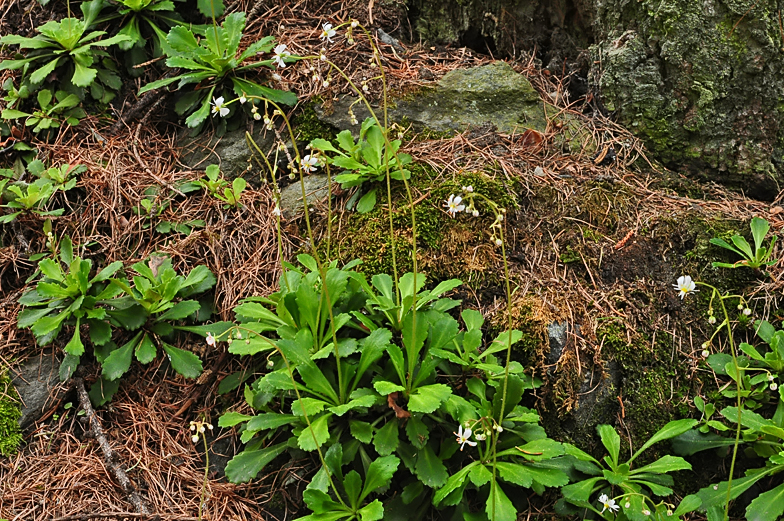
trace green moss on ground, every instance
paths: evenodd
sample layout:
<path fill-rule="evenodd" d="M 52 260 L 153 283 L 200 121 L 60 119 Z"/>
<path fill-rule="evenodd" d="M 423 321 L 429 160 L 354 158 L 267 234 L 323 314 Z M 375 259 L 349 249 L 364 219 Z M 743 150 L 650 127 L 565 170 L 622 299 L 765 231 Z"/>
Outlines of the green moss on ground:
<path fill-rule="evenodd" d="M 601 342 L 603 358 L 616 361 L 620 365 L 622 396 L 625 420 L 634 444 L 637 448 L 653 434 L 670 421 L 689 416 L 688 398 L 691 392 L 691 384 L 682 361 L 672 353 L 674 349 L 671 336 L 659 331 L 656 336 L 655 341 L 646 334 L 629 330 L 619 319 L 609 319 L 597 328 L 597 341 Z M 645 457 L 654 459 L 649 455 Z"/>
<path fill-rule="evenodd" d="M 0 375 L 0 455 L 8 457 L 16 453 L 23 440 L 21 430 L 18 421 L 21 416 L 21 408 L 20 401 L 15 389 L 12 384 L 11 379 L 5 372 Z"/>
<path fill-rule="evenodd" d="M 415 203 L 414 212 L 416 231 L 419 269 L 435 281 L 458 276 L 469 284 L 485 283 L 489 277 L 498 282 L 498 273 L 489 268 L 496 262 L 494 248 L 489 241 L 489 230 L 494 218 L 488 204 L 478 200 L 476 205 L 480 215 L 477 219 L 462 213 L 451 219 L 443 208 L 443 202 L 452 194 L 462 193 L 462 187 L 472 185 L 475 193 L 482 194 L 498 204 L 511 210 L 518 206 L 514 192 L 509 183 L 485 172 L 466 172 L 447 179 L 434 172 L 428 165 L 410 165 L 411 177 L 409 181 Z M 358 257 L 364 263 L 357 268 L 369 275 L 393 272 L 391 237 L 385 183 L 376 183 L 379 192 L 376 207 L 364 215 L 353 211 L 344 212 L 340 217 L 340 231 L 332 236 L 331 256 L 344 263 Z M 403 182 L 393 181 L 392 193 L 394 237 L 397 268 L 400 274 L 413 270 L 413 241 L 411 209 Z M 319 250 L 326 252 L 326 242 L 320 241 Z M 476 248 L 483 249 L 483 255 L 475 255 Z"/>

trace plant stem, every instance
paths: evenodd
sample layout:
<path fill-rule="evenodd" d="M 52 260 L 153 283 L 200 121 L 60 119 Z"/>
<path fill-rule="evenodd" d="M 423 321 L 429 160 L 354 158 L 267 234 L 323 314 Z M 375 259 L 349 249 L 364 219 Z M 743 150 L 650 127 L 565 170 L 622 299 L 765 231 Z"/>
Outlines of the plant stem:
<path fill-rule="evenodd" d="M 209 449 L 207 443 L 206 433 L 201 433 L 204 444 L 205 452 L 205 470 L 200 499 L 199 506 L 198 515 L 198 519 L 201 520 L 202 519 L 203 507 L 205 500 L 206 489 L 208 480 L 209 464 Z"/>

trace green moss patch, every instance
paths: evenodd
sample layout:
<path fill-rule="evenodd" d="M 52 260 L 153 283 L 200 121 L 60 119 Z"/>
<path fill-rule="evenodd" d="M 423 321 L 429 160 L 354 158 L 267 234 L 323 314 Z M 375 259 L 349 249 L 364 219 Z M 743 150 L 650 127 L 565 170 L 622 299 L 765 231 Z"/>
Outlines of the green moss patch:
<path fill-rule="evenodd" d="M 21 430 L 18 421 L 22 414 L 20 401 L 18 396 L 7 373 L 2 373 L 0 376 L 0 455 L 8 457 L 16 453 L 23 440 Z"/>

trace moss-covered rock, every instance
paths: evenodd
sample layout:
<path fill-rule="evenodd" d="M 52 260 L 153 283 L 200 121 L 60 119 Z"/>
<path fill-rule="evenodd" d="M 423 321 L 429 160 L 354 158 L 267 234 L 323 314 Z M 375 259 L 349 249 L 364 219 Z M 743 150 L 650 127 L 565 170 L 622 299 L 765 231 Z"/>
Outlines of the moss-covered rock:
<path fill-rule="evenodd" d="M 668 165 L 687 169 L 700 176 L 742 189 L 758 198 L 772 199 L 778 191 L 778 183 L 782 181 L 781 166 L 784 138 L 784 106 L 781 102 L 784 92 L 784 57 L 781 32 L 775 1 L 712 1 L 698 3 L 687 0 L 669 2 L 612 0 L 596 3 L 597 39 L 602 42 L 592 47 L 593 67 L 590 80 L 598 87 L 604 104 L 617 118 L 645 141 L 647 146 Z"/>
<path fill-rule="evenodd" d="M 429 87 L 395 100 L 388 112 L 391 121 L 411 123 L 415 128 L 439 132 L 462 131 L 467 127 L 492 124 L 501 132 L 521 132 L 526 129 L 533 129 L 543 133 L 547 128 L 548 121 L 544 103 L 529 81 L 505 62 L 496 62 L 488 65 L 449 72 L 433 87 Z M 332 125 L 358 132 L 360 124 L 351 124 L 350 112 L 354 114 L 358 123 L 370 115 L 364 104 L 356 102 L 356 98 L 346 97 L 334 103 L 329 113 L 323 112 L 322 119 Z"/>

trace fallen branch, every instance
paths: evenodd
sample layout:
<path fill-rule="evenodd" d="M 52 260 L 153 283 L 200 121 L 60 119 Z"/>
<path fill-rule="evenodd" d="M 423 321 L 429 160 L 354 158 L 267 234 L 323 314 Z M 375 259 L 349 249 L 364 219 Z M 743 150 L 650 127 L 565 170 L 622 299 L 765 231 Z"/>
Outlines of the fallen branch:
<path fill-rule="evenodd" d="M 80 403 L 86 413 L 90 423 L 90 431 L 95 439 L 97 440 L 102 451 L 106 463 L 112 470 L 124 493 L 138 514 L 150 515 L 149 511 L 122 467 L 116 460 L 116 456 L 112 450 L 103 432 L 101 425 L 91 404 L 89 396 L 85 388 L 83 379 L 76 377 L 74 381 Z"/>

